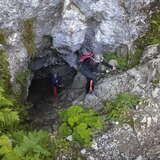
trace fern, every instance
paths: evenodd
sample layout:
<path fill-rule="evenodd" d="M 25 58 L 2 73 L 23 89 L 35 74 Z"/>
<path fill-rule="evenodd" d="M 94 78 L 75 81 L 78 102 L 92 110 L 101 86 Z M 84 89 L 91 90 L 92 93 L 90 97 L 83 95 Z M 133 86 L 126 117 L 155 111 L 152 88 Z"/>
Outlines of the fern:
<path fill-rule="evenodd" d="M 18 113 L 11 110 L 12 109 L 4 108 L 6 109 L 1 109 L 0 112 L 0 128 L 2 129 L 6 128 L 11 129 L 8 127 L 12 127 L 11 128 L 15 126 L 17 123 L 18 125 L 19 119 Z"/>
<path fill-rule="evenodd" d="M 19 119 L 19 117 L 17 112 L 12 110 L 11 107 L 13 107 L 13 103 L 12 100 L 6 97 L 5 96 L 5 92 L 3 88 L 1 86 L 0 88 L 0 128 L 3 132 L 5 130 L 9 130 L 13 129 L 13 128 L 17 123 L 18 125 Z"/>
<path fill-rule="evenodd" d="M 24 133 L 23 138 L 15 148 L 14 150 L 22 157 L 26 155 L 37 155 L 39 157 L 45 157 L 50 155 L 50 154 L 47 150 L 46 148 L 49 141 L 48 137 L 49 137 L 47 132 L 41 131 L 37 131 L 39 132 L 33 131 L 35 132 L 29 132 L 26 136 Z"/>
<path fill-rule="evenodd" d="M 21 132 L 15 132 L 12 137 L 12 141 L 6 136 L 4 135 L 0 137 L 0 155 L 2 158 L 2 160 L 43 160 L 47 159 L 49 160 L 51 155 L 48 148 L 49 140 L 49 136 L 47 132 L 41 131 L 35 132 L 37 131 L 31 132 L 30 131 L 27 135 L 25 132 L 19 131 Z"/>

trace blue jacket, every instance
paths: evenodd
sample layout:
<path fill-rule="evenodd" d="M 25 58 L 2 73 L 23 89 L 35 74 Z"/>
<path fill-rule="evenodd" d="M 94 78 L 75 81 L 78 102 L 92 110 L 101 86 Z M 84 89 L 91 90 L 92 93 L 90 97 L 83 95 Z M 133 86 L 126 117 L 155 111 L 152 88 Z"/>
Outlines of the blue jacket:
<path fill-rule="evenodd" d="M 51 75 L 51 81 L 53 86 L 60 87 L 62 84 L 62 80 L 61 76 L 58 75 L 56 78 L 54 75 Z"/>

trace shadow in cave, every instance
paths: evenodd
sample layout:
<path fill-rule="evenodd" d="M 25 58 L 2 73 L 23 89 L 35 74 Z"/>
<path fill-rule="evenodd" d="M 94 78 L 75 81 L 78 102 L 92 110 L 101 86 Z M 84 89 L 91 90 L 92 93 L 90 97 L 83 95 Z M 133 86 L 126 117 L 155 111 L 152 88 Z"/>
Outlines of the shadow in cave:
<path fill-rule="evenodd" d="M 71 85 L 76 72 L 73 68 L 70 67 L 65 65 L 66 66 L 59 66 L 58 68 L 51 66 L 44 68 L 41 69 L 35 72 L 34 76 L 31 83 L 30 88 L 29 86 L 28 102 L 32 104 L 32 106 L 29 111 L 29 120 L 32 127 L 37 128 L 43 128 L 46 126 L 50 127 L 56 124 L 58 119 L 58 115 L 57 112 L 58 112 L 60 108 L 62 108 L 66 107 L 72 103 L 67 100 L 67 98 L 63 98 L 68 94 L 66 94 L 67 88 Z M 53 68 L 57 71 L 58 69 L 58 71 L 62 77 L 62 82 L 64 86 L 60 91 L 58 99 L 54 99 L 53 92 L 53 87 L 51 81 L 51 73 L 53 73 Z"/>
<path fill-rule="evenodd" d="M 28 101 L 35 105 L 38 103 L 42 101 L 44 101 L 49 98 L 53 97 L 52 89 L 52 85 L 50 81 L 50 79 L 51 78 L 47 77 L 43 79 L 33 79 L 30 86 L 29 90 Z"/>

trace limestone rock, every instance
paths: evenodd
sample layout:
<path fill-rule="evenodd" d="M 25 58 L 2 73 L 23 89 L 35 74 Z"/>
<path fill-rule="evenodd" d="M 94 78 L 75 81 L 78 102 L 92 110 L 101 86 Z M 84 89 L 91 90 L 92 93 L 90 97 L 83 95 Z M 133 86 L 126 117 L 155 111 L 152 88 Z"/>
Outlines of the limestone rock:
<path fill-rule="evenodd" d="M 149 60 L 153 60 L 151 59 L 156 58 L 157 55 L 160 55 L 160 44 L 154 44 L 156 45 L 152 45 L 145 47 L 145 48 L 143 52 L 143 57 L 142 55 L 141 63 L 145 62 Z"/>
<path fill-rule="evenodd" d="M 77 62 L 77 55 L 74 53 L 82 47 L 100 54 L 104 51 L 112 51 L 121 44 L 128 45 L 130 46 L 135 39 L 144 31 L 147 26 L 145 20 L 148 15 L 144 12 L 143 8 L 149 8 L 150 4 L 153 0 L 145 0 L 135 1 L 131 0 L 127 1 L 116 0 L 110 1 L 103 0 L 99 1 L 95 0 L 94 1 L 90 0 L 47 0 L 43 1 L 39 0 L 1 0 L 0 5 L 0 28 L 6 31 L 7 42 L 9 50 L 9 54 L 13 56 L 13 58 L 9 57 L 9 63 L 12 81 L 15 79 L 15 74 L 21 67 L 26 68 L 30 60 L 27 56 L 27 51 L 22 42 L 21 35 L 23 31 L 22 25 L 25 20 L 33 20 L 34 24 L 32 29 L 35 35 L 34 42 L 37 49 L 39 49 L 43 43 L 43 36 L 51 36 L 53 39 L 53 48 L 56 48 L 61 54 L 61 56 L 67 63 L 76 68 Z M 37 55 L 42 54 L 38 52 Z M 14 45 L 16 40 L 16 46 Z M 18 62 L 20 58 L 20 63 Z"/>
<path fill-rule="evenodd" d="M 125 58 L 128 56 L 128 50 L 129 50 L 127 45 L 122 44 L 116 48 L 116 52 L 117 56 Z"/>

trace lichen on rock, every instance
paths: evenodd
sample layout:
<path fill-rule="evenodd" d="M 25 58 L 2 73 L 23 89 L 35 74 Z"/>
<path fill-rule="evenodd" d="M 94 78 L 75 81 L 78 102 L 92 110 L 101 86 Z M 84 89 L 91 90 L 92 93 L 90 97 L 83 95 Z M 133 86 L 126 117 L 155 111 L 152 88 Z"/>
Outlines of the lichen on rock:
<path fill-rule="evenodd" d="M 33 57 L 34 56 L 36 51 L 35 38 L 34 25 L 35 19 L 33 18 L 31 19 L 29 19 L 22 21 L 22 39 L 23 43 L 26 48 L 29 55 L 29 56 Z"/>

